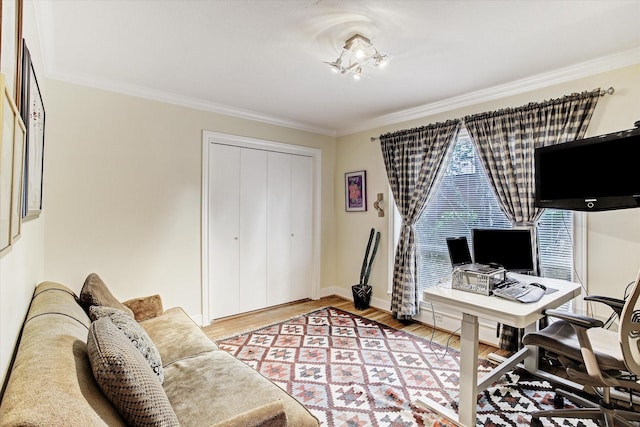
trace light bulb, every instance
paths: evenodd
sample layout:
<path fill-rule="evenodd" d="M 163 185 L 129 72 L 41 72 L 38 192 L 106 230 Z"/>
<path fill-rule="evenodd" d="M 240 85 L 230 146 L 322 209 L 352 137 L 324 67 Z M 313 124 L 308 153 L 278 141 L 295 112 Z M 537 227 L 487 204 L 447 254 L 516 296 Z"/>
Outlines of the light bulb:
<path fill-rule="evenodd" d="M 363 50 L 362 49 L 358 49 L 355 53 L 356 58 L 360 59 L 364 58 L 365 54 Z"/>

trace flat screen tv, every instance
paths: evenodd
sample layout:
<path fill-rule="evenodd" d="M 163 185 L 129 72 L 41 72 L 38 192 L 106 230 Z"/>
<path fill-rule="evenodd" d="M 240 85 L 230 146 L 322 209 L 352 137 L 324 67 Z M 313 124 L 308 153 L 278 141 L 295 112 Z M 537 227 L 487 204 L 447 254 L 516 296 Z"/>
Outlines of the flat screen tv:
<path fill-rule="evenodd" d="M 535 154 L 535 205 L 544 208 L 552 208 L 582 211 L 598 211 L 640 207 L 640 176 L 638 170 L 640 163 L 640 127 L 632 130 L 618 132 L 536 149 Z"/>
<path fill-rule="evenodd" d="M 501 266 L 509 271 L 527 273 L 536 271 L 534 267 L 533 235 L 531 230 L 527 229 L 472 229 L 472 235 L 473 257 L 474 262 L 480 264 L 495 264 Z"/>

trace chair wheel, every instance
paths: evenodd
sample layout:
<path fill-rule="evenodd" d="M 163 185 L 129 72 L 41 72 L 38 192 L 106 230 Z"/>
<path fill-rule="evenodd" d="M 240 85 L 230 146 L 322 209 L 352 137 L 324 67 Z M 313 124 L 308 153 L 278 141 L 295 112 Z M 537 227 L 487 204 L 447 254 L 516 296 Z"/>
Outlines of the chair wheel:
<path fill-rule="evenodd" d="M 532 417 L 531 422 L 531 427 L 543 427 L 543 424 L 540 420 L 540 419 Z"/>
<path fill-rule="evenodd" d="M 556 393 L 556 394 L 553 399 L 553 404 L 555 409 L 563 409 L 565 404 L 563 396 Z"/>

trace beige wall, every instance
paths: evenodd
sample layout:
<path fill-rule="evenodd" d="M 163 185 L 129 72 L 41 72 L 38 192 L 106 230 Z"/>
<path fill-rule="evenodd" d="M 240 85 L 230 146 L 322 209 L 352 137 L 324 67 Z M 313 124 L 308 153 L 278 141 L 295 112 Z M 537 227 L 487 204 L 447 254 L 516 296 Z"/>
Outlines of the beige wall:
<path fill-rule="evenodd" d="M 537 102 L 599 87 L 604 88 L 615 87 L 615 95 L 600 98 L 589 128 L 587 136 L 595 135 L 632 128 L 635 121 L 640 120 L 640 64 L 522 94 L 458 109 L 408 122 L 370 130 L 338 138 L 338 156 L 336 164 L 336 186 L 335 201 L 337 208 L 337 219 L 338 283 L 345 288 L 357 281 L 369 231 L 372 226 L 382 232 L 382 241 L 371 280 L 374 287 L 373 296 L 383 308 L 389 309 L 387 290 L 388 286 L 389 262 L 388 236 L 389 216 L 378 218 L 370 203 L 377 192 L 385 193 L 385 200 L 389 199 L 385 168 L 378 143 L 370 143 L 370 137 L 388 132 L 420 126 L 482 112 L 523 105 L 530 102 Z M 621 297 L 628 282 L 634 279 L 640 267 L 640 208 L 620 211 L 593 213 L 587 215 L 588 232 L 587 255 L 588 277 L 584 278 L 588 283 L 590 293 Z M 366 213 L 344 213 L 344 190 L 339 186 L 344 172 L 363 169 L 367 170 L 369 209 Z"/>
<path fill-rule="evenodd" d="M 181 306 L 196 320 L 201 314 L 201 200 L 202 130 L 208 130 L 322 149 L 322 244 L 321 287 L 335 282 L 334 201 L 333 193 L 335 138 L 278 127 L 57 81 L 47 81 L 50 97 L 47 104 L 47 168 L 45 173 L 47 222 L 45 250 L 45 275 L 48 280 L 62 281 L 78 292 L 87 274 L 97 272 L 120 300 L 160 292 L 166 307 Z"/>
<path fill-rule="evenodd" d="M 32 296 L 35 285 L 43 279 L 44 258 L 43 249 L 45 218 L 44 214 L 38 218 L 22 224 L 21 238 L 13 245 L 11 250 L 0 258 L 0 386 L 3 380 L 12 356 L 14 346 L 16 342 Z M 27 42 L 38 79 L 42 82 L 42 64 L 32 7 L 27 1 L 23 13 L 23 36 Z M 46 104 L 48 94 L 46 86 L 41 84 L 40 88 Z"/>

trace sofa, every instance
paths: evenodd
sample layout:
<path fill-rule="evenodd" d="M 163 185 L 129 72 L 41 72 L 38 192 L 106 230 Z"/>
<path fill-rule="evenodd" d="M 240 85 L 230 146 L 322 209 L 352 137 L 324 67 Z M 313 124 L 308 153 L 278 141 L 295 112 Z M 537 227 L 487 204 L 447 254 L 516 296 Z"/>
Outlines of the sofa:
<path fill-rule="evenodd" d="M 125 312 L 141 329 L 161 362 L 158 366 L 149 365 L 146 354 L 138 346 L 140 341 L 123 334 L 114 318 L 104 317 L 91 321 L 101 301 L 83 301 L 83 293 L 90 283 L 106 286 L 97 275 L 89 275 L 79 297 L 69 288 L 59 283 L 45 282 L 36 287 L 0 404 L 0 425 L 5 426 L 110 426 L 133 425 L 230 426 L 318 426 L 319 422 L 302 404 L 255 370 L 217 347 L 180 307 L 164 311 L 159 295 L 123 302 L 116 302 L 107 289 L 102 289 L 112 299 L 103 305 L 121 318 Z"/>

